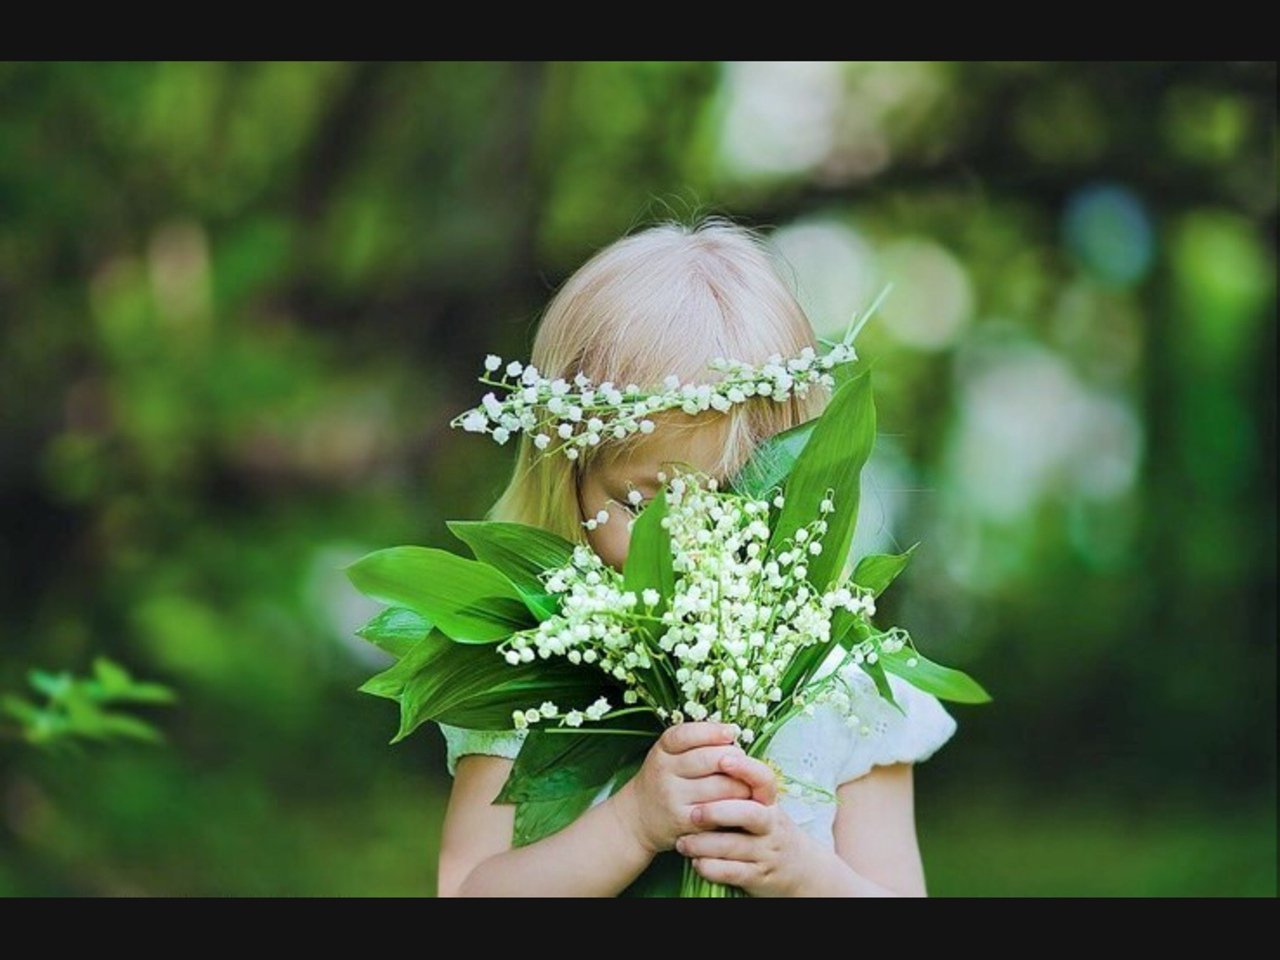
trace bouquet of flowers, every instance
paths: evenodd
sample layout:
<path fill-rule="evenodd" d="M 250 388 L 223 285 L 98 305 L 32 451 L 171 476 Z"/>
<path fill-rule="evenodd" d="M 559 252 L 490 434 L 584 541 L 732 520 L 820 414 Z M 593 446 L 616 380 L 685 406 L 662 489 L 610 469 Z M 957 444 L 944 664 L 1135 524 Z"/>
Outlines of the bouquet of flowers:
<path fill-rule="evenodd" d="M 678 469 L 634 519 L 623 571 L 608 566 L 585 544 L 576 545 L 539 528 L 509 522 L 451 521 L 448 527 L 471 549 L 474 560 L 435 547 L 401 546 L 372 552 L 346 568 L 355 588 L 388 606 L 357 633 L 399 658 L 359 689 L 400 703 L 400 723 L 393 744 L 430 719 L 472 729 L 529 730 L 498 800 L 515 804 L 513 845 L 529 844 L 568 825 L 604 791 L 615 792 L 635 773 L 665 725 L 705 719 L 738 724 L 746 753 L 761 758 L 776 731 L 791 718 L 826 701 L 846 708 L 850 698 L 840 670 L 820 670 L 832 654 L 867 671 L 881 696 L 893 704 L 890 672 L 941 698 L 970 704 L 990 700 L 973 678 L 925 658 L 903 628 L 874 626 L 875 599 L 905 567 L 911 554 L 864 556 L 851 569 L 846 563 L 858 513 L 861 470 L 871 452 L 876 428 L 869 372 L 842 382 L 822 416 L 771 438 L 725 487 L 691 469 Z M 677 854 L 661 855 L 628 894 L 736 897 L 742 891 L 705 881 Z M 531 407 L 540 395 L 536 377 L 510 387 L 509 403 L 529 389 L 528 405 L 517 411 L 486 397 L 494 432 L 539 426 Z M 806 369 L 828 377 L 830 352 L 802 367 L 781 365 L 790 388 L 803 383 Z M 743 396 L 750 371 L 739 367 L 733 389 Z M 707 399 L 686 392 L 680 403 L 697 407 Z M 643 430 L 634 407 L 618 414 Z M 785 789 L 811 788 L 783 777 Z M 557 385 L 546 392 L 557 399 L 567 393 Z M 578 448 L 562 433 L 566 454 Z M 777 388 L 777 372 L 764 372 Z"/>

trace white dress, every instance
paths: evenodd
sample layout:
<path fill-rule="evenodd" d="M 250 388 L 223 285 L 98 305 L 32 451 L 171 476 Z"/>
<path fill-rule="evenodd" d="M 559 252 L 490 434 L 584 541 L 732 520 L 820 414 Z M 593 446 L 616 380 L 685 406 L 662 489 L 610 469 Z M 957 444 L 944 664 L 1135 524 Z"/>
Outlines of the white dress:
<path fill-rule="evenodd" d="M 779 729 L 765 752 L 786 774 L 834 793 L 838 786 L 868 773 L 873 766 L 904 762 L 919 763 L 929 758 L 956 732 L 957 722 L 936 697 L 891 674 L 888 678 L 896 699 L 906 713 L 900 713 L 880 697 L 869 674 L 851 663 L 841 670 L 851 692 L 851 711 L 859 720 L 855 726 L 846 722 L 846 714 L 829 703 L 819 704 L 811 715 L 796 714 Z M 527 731 L 479 731 L 438 723 L 446 741 L 448 773 L 454 775 L 458 757 L 472 752 L 515 759 Z M 834 801 L 810 792 L 808 798 L 785 788 L 778 801 L 799 827 L 828 846 L 834 846 L 833 826 L 836 809 Z M 828 672 L 845 653 L 837 648 L 820 672 Z M 592 802 L 599 803 L 609 795 L 607 784 Z"/>

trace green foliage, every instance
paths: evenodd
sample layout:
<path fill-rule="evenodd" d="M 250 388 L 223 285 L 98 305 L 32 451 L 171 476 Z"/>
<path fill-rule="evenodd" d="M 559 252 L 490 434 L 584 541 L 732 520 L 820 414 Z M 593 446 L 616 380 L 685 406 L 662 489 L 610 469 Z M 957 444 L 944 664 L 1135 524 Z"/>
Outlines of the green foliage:
<path fill-rule="evenodd" d="M 770 550 L 794 534 L 797 528 L 820 516 L 819 505 L 833 490 L 834 511 L 826 516 L 829 525 L 821 554 L 808 560 L 808 580 L 821 591 L 840 573 L 848 553 L 857 521 L 862 469 L 870 455 L 875 439 L 875 411 L 872 397 L 870 371 L 865 371 L 844 384 L 836 392 L 800 453 L 786 481 L 784 505 L 770 540 Z"/>
<path fill-rule="evenodd" d="M 387 607 L 356 631 L 358 635 L 397 657 L 402 657 L 428 635 L 432 628 L 431 622 L 415 611 L 400 607 Z"/>
<path fill-rule="evenodd" d="M 873 591 L 873 595 L 878 597 L 896 578 L 904 570 L 919 543 L 908 548 L 905 552 L 896 555 L 874 554 L 864 556 L 855 567 L 852 577 L 853 581 L 860 586 Z"/>
<path fill-rule="evenodd" d="M 667 515 L 666 491 L 660 489 L 635 520 L 623 570 L 625 588 L 638 594 L 646 588 L 656 589 L 660 596 L 659 606 L 654 611 L 659 617 L 674 591 L 675 577 L 672 565 L 671 543 L 669 534 L 661 522 Z"/>
<path fill-rule="evenodd" d="M 632 774 L 652 743 L 653 738 L 530 729 L 496 802 L 516 804 L 513 844 L 519 846 L 534 842 L 567 826 L 589 807 L 592 800 L 609 784 L 613 791 Z M 639 730 L 649 726 L 655 738 L 659 731 L 656 725 L 640 720 L 629 725 Z"/>
<path fill-rule="evenodd" d="M 435 627 L 390 667 L 365 681 L 359 691 L 397 701 L 400 706 L 400 725 L 390 744 L 400 742 L 428 719 L 473 729 L 511 730 L 513 712 L 549 699 L 559 703 L 588 703 L 604 693 L 609 684 L 602 672 L 576 668 L 564 661 L 509 665 L 493 646 L 455 641 Z"/>
<path fill-rule="evenodd" d="M 746 496 L 758 499 L 766 497 L 771 491 L 783 485 L 821 418 L 815 417 L 771 436 L 756 446 L 747 460 L 728 484 L 729 488 Z M 854 366 L 850 364 L 839 369 Z"/>
<path fill-rule="evenodd" d="M 569 824 L 589 808 L 595 795 L 599 792 L 599 788 L 586 788 L 564 796 L 545 800 L 521 801 L 516 807 L 513 820 L 512 845 L 516 847 L 527 845 L 558 831 Z"/>
<path fill-rule="evenodd" d="M 132 704 L 148 705 L 173 704 L 177 698 L 171 689 L 161 684 L 135 680 L 124 667 L 104 656 L 97 656 L 93 662 L 93 676 L 77 677 L 66 671 L 56 673 L 35 669 L 29 670 L 28 681 L 35 690 L 45 696 L 44 703 L 34 703 L 15 694 L 6 694 L 0 700 L 2 711 L 18 721 L 19 736 L 30 744 L 53 749 L 74 748 L 77 741 L 112 742 L 126 740 L 160 743 L 166 741 L 163 733 L 151 724 L 122 710 L 107 709 L 113 706 Z"/>
<path fill-rule="evenodd" d="M 642 757 L 652 744 L 642 737 L 603 735 L 566 729 L 534 729 L 529 730 L 498 798 L 500 802 L 509 803 L 565 797 L 588 787 L 601 788 L 627 764 Z M 647 729 L 657 736 L 661 731 L 656 722 L 633 722 L 629 726 L 639 731 Z M 619 718 L 616 723 L 622 726 L 628 718 Z"/>
<path fill-rule="evenodd" d="M 492 566 L 436 548 L 417 546 L 400 546 L 374 551 L 346 567 L 347 574 L 354 586 L 369 597 L 391 605 L 408 608 L 424 617 L 450 638 L 463 643 L 490 643 L 534 622 L 533 614 L 521 591 Z"/>
<path fill-rule="evenodd" d="M 573 555 L 573 545 L 557 535 L 533 526 L 508 522 L 451 520 L 445 523 L 455 535 L 470 547 L 475 557 L 502 572 L 522 593 L 530 607 L 543 618 L 554 613 L 558 606 L 554 598 L 548 596 L 539 575 L 546 570 L 567 564 Z"/>
<path fill-rule="evenodd" d="M 899 650 L 881 653 L 878 667 L 882 665 L 882 670 L 894 673 L 921 689 L 943 699 L 956 702 L 974 704 L 990 702 L 992 698 L 980 684 L 962 671 L 935 663 L 907 645 Z M 917 662 L 913 666 L 908 664 L 908 660 L 914 658 Z"/>

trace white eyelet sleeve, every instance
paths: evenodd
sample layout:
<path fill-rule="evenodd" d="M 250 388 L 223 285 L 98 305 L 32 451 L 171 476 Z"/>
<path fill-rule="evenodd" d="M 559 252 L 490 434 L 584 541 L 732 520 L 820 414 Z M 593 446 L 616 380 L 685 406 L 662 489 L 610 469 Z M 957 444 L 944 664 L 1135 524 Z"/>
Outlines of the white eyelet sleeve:
<path fill-rule="evenodd" d="M 512 759 L 516 758 L 528 730 L 475 730 L 437 722 L 445 739 L 447 772 L 454 777 L 458 758 L 466 754 L 484 754 Z"/>
<path fill-rule="evenodd" d="M 895 699 L 904 708 L 902 713 L 878 695 L 870 676 L 858 666 L 850 665 L 843 672 L 855 694 L 852 706 L 857 722 L 845 725 L 848 739 L 847 750 L 838 766 L 836 777 L 837 785 L 862 777 L 875 766 L 902 762 L 919 763 L 928 759 L 954 735 L 958 723 L 937 698 L 892 673 L 888 677 Z"/>

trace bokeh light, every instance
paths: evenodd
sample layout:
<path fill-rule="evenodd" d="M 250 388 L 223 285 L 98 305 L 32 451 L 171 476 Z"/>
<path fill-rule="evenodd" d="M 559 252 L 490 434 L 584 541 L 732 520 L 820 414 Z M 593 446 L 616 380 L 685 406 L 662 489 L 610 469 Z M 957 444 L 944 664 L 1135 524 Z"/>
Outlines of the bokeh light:
<path fill-rule="evenodd" d="M 882 271 L 893 284 L 893 294 L 886 299 L 882 308 L 887 331 L 900 342 L 919 349 L 934 350 L 949 346 L 954 343 L 970 320 L 974 309 L 973 291 L 967 274 L 956 258 L 937 243 L 919 238 L 904 238 L 887 245 L 881 253 Z"/>
<path fill-rule="evenodd" d="M 830 337 L 844 333 L 855 313 L 866 307 L 875 293 L 876 259 L 871 247 L 854 229 L 835 221 L 805 220 L 781 227 L 772 234 L 772 242 L 784 259 L 784 275 L 819 335 Z"/>
<path fill-rule="evenodd" d="M 1154 254 L 1154 236 L 1145 207 L 1132 190 L 1118 184 L 1091 184 L 1081 188 L 1068 200 L 1063 222 L 1065 241 L 1087 270 L 1101 282 L 1118 287 L 1129 286 L 1141 280 L 1150 268 Z"/>

